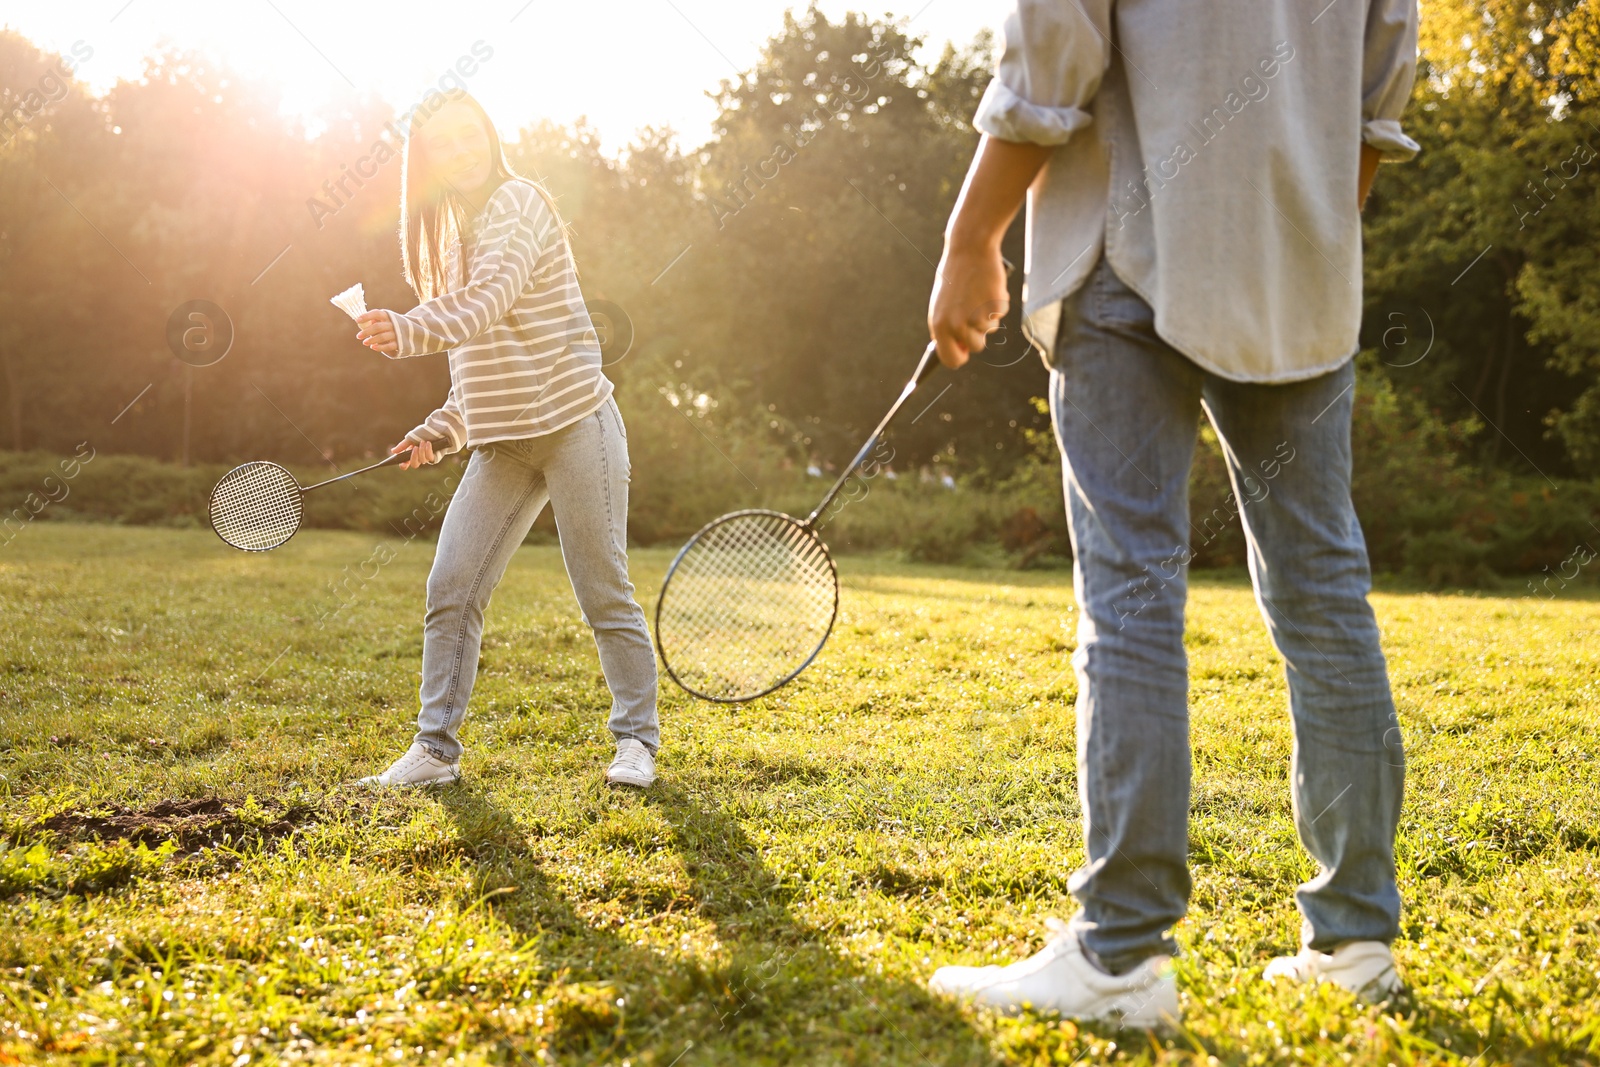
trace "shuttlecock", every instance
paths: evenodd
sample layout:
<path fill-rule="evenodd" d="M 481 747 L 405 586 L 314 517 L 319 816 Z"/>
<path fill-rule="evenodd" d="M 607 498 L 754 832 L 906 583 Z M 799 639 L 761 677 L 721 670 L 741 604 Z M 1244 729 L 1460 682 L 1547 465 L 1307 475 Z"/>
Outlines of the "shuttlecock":
<path fill-rule="evenodd" d="M 362 284 L 358 282 L 330 299 L 330 302 L 342 310 L 353 319 L 367 312 Z"/>

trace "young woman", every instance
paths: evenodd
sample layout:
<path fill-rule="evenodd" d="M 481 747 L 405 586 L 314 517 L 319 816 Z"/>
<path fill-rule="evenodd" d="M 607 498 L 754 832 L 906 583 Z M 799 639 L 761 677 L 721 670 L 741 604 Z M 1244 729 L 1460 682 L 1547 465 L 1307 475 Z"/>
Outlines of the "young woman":
<path fill-rule="evenodd" d="M 625 555 L 629 463 L 625 429 L 602 366 L 597 336 L 587 314 L 564 224 L 543 186 L 511 171 L 492 122 L 472 95 L 453 90 L 441 107 L 411 119 L 402 159 L 401 251 L 405 278 L 423 302 L 407 313 L 376 309 L 358 319 L 361 342 L 393 359 L 447 351 L 452 385 L 445 403 L 390 450 L 411 452 L 402 469 L 426 466 L 463 447 L 474 449 L 467 470 L 446 511 L 427 588 L 418 730 L 412 744 L 387 770 L 362 782 L 381 786 L 415 786 L 459 779 L 460 729 L 478 665 L 484 610 L 514 551 L 548 501 L 554 510 L 564 560 L 585 621 L 592 628 L 613 702 L 608 725 L 618 744 L 606 780 L 642 788 L 652 783 L 659 740 L 654 653 L 643 612 L 634 598 Z"/>

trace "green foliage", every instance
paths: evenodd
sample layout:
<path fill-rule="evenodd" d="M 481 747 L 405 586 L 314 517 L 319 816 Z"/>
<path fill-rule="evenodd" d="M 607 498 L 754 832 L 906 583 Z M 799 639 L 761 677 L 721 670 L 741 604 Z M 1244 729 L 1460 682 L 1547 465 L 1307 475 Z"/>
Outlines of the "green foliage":
<path fill-rule="evenodd" d="M 1479 426 L 1471 417 L 1449 425 L 1414 399 L 1396 391 L 1377 374 L 1367 373 L 1358 387 L 1353 421 L 1354 473 L 1352 491 L 1375 568 L 1414 576 L 1436 586 L 1490 585 L 1493 574 L 1516 574 L 1556 567 L 1579 546 L 1600 543 L 1600 485 L 1577 480 L 1548 481 L 1540 477 L 1472 467 L 1458 460 L 1464 442 Z"/>
<path fill-rule="evenodd" d="M 1367 345 L 1377 351 L 1391 380 L 1452 425 L 1476 417 L 1470 440 L 1475 457 L 1523 476 L 1536 467 L 1551 476 L 1600 473 L 1600 278 L 1593 235 L 1600 227 L 1600 97 L 1596 92 L 1596 17 L 1594 4 L 1569 0 L 1455 0 L 1426 6 L 1422 20 L 1421 66 L 1404 125 L 1423 149 L 1409 164 L 1381 167 L 1367 211 L 1365 280 Z"/>
<path fill-rule="evenodd" d="M 0 432 L 12 450 L 68 451 L 85 439 L 103 452 L 182 458 L 187 409 L 191 457 L 220 463 L 259 455 L 315 463 L 324 451 L 344 467 L 396 440 L 444 395 L 443 359 L 385 360 L 357 347 L 327 294 L 361 278 L 374 306 L 409 307 L 384 219 L 398 210 L 397 164 L 332 200 L 323 182 L 370 153 L 386 116 L 379 104 L 341 116 L 309 142 L 247 80 L 196 57 L 170 52 L 152 58 L 150 76 L 95 101 L 74 79 L 0 151 L 0 280 L 19 295 L 0 330 Z M 805 448 L 842 463 L 898 387 L 922 341 L 932 261 L 976 136 L 968 122 L 988 77 L 991 42 L 984 38 L 921 61 L 911 24 L 808 9 L 786 13 L 751 71 L 714 89 L 721 113 L 710 142 L 686 149 L 655 128 L 607 153 L 593 127 L 528 123 L 507 140 L 514 165 L 547 178 L 573 225 L 585 292 L 629 307 L 639 332 L 634 352 L 607 372 L 648 392 L 668 377 L 696 382 L 726 413 L 765 411 L 799 432 Z M 1393 383 L 1450 425 L 1469 423 L 1472 458 L 1526 476 L 1529 460 L 1550 477 L 1600 471 L 1595 234 L 1600 228 L 1594 147 L 1596 20 L 1592 3 L 1455 0 L 1426 10 L 1422 69 L 1405 125 L 1424 147 L 1416 162 L 1382 168 L 1367 215 L 1367 339 Z M 906 468 L 939 456 L 965 477 L 994 484 L 1025 462 L 1045 418 L 1027 400 L 1043 391 L 1039 361 L 993 353 L 966 368 L 936 412 L 903 428 L 897 448 Z M 192 370 L 161 343 L 172 308 L 197 296 L 218 301 L 234 321 L 235 347 L 218 365 Z M 9 86 L 36 84 L 55 58 L 10 30 L 0 36 L 0 72 Z M 1210 452 L 1196 494 L 1213 511 L 1227 495 Z M 646 504 L 664 532 L 687 524 L 666 499 Z M 1217 562 L 1242 559 L 1236 537 L 1203 547 Z M 94 205 L 94 229 L 60 208 L 62 198 Z M 77 344 L 92 307 L 97 344 Z M 1025 528 L 1056 522 L 1038 507 Z M 383 505 L 380 524 L 411 514 Z M 276 263 L 287 241 L 297 255 Z"/>
<path fill-rule="evenodd" d="M 274 115 L 257 86 L 208 60 L 169 51 L 152 58 L 149 77 L 93 102 L 82 84 L 34 118 L 0 154 L 0 282 L 18 295 L 0 329 L 0 444 L 13 450 L 68 451 L 85 439 L 100 451 L 224 463 L 260 456 L 300 465 L 330 458 L 345 468 L 395 442 L 443 399 L 449 378 L 442 356 L 388 361 L 357 345 L 352 325 L 326 301 L 331 294 L 361 279 L 371 307 L 409 308 L 415 302 L 394 269 L 399 165 L 389 161 L 358 183 L 388 116 L 379 103 L 338 114 L 315 139 Z M 633 353 L 606 369 L 613 380 L 694 381 L 728 411 L 764 410 L 801 429 L 807 449 L 842 463 L 897 391 L 926 340 L 925 307 L 944 224 L 978 135 L 967 124 L 989 74 L 988 38 L 924 61 L 905 25 L 849 13 L 836 22 L 814 8 L 787 13 L 748 76 L 722 85 L 717 136 L 705 146 L 675 146 L 669 131 L 648 129 L 607 153 L 593 127 L 535 122 L 504 132 L 513 167 L 545 178 L 570 221 L 585 296 L 615 300 L 628 309 L 638 331 Z M 1037 358 L 971 367 L 940 411 L 906 428 L 899 446 L 907 464 L 941 453 L 961 468 L 1010 459 L 1019 444 L 1011 422 L 1038 422 L 1025 403 L 1043 378 Z M 220 304 L 233 326 L 233 348 L 215 366 L 189 368 L 165 347 L 168 315 L 195 297 Z M 2 83 L 25 87 L 54 59 L 13 31 L 0 34 Z M 61 203 L 93 204 L 93 228 Z M 96 344 L 79 342 L 92 308 Z M 663 513 L 662 529 L 682 527 L 682 518 Z"/>
<path fill-rule="evenodd" d="M 1352 412 L 1352 495 L 1374 569 L 1412 574 L 1435 584 L 1477 585 L 1489 577 L 1484 562 L 1486 549 L 1474 535 L 1472 506 L 1481 502 L 1482 472 L 1465 468 L 1456 458 L 1463 442 L 1476 427 L 1470 419 L 1448 426 L 1414 399 L 1398 393 L 1388 379 L 1370 370 L 1367 362 L 1358 377 Z"/>
<path fill-rule="evenodd" d="M 264 456 L 288 462 L 309 481 L 375 456 L 438 402 L 446 379 L 443 359 L 389 361 L 355 348 L 327 294 L 361 277 L 373 306 L 409 307 L 380 218 L 397 209 L 398 166 L 387 165 L 319 224 L 305 210 L 327 176 L 370 151 L 381 113 L 348 115 L 309 143 L 261 107 L 252 85 L 191 57 L 169 53 L 154 59 L 150 80 L 118 87 L 99 113 L 78 82 L 0 152 L 0 277 L 25 296 L 0 327 L 0 429 L 16 450 L 99 450 L 71 495 L 42 517 L 204 525 L 204 493 L 228 462 Z M 976 135 L 967 123 L 988 76 L 987 40 L 922 61 L 907 24 L 809 9 L 787 13 L 752 70 L 716 89 L 721 114 L 710 143 L 685 151 L 664 130 L 646 130 L 609 155 L 592 127 L 530 123 L 507 142 L 515 166 L 546 178 L 573 224 L 585 292 L 629 307 L 639 332 L 633 353 L 611 367 L 634 439 L 633 536 L 642 543 L 673 542 L 728 508 L 760 504 L 804 511 L 814 487 L 796 469 L 813 455 L 842 464 L 898 389 L 921 342 L 932 260 Z M 1383 167 L 1367 217 L 1368 349 L 1396 396 L 1358 409 L 1356 495 L 1376 566 L 1452 585 L 1548 566 L 1576 546 L 1592 511 L 1589 491 L 1562 476 L 1600 469 L 1594 232 L 1600 159 L 1585 162 L 1596 113 L 1593 5 L 1464 0 L 1430 8 L 1423 22 L 1423 66 L 1406 126 L 1425 148 L 1411 165 Z M 1049 431 L 1038 359 L 997 348 L 949 379 L 950 390 L 892 440 L 902 473 L 937 459 L 958 473 L 963 491 L 947 499 L 909 480 L 869 485 L 879 502 L 841 511 L 833 537 L 843 547 L 895 548 L 923 560 L 983 559 L 995 546 L 1030 567 L 1070 555 Z M 437 524 L 429 492 L 447 492 L 448 468 L 424 476 L 364 478 L 308 497 L 308 525 L 408 532 Z M 1245 552 L 1219 451 L 1203 431 L 1191 493 L 1198 565 L 1240 565 Z M 196 295 L 219 301 L 235 321 L 235 348 L 215 367 L 186 368 L 159 343 L 170 308 Z M 6 84 L 30 85 L 53 59 L 13 32 L 0 37 Z M 129 464 L 127 453 L 181 458 L 187 394 L 193 456 L 206 461 L 189 473 Z M 25 496 L 47 472 L 9 458 L 0 477 L 7 500 Z M 99 236 L 59 209 L 61 195 L 94 205 Z M 174 166 L 198 145 L 216 147 L 220 166 Z M 318 268 L 289 259 L 257 278 L 289 238 Z M 78 316 L 93 306 L 99 344 L 77 345 Z M 234 273 L 196 267 L 238 259 L 251 265 Z"/>
<path fill-rule="evenodd" d="M 1462 457 L 1482 423 L 1471 416 L 1448 424 L 1414 394 L 1399 392 L 1389 377 L 1377 370 L 1375 353 L 1365 351 L 1359 358 L 1352 416 L 1352 496 L 1374 571 L 1407 576 L 1435 587 L 1493 586 L 1496 576 L 1556 570 L 1577 550 L 1600 541 L 1600 486 L 1583 480 L 1550 480 L 1467 463 Z M 1220 446 L 1209 424 L 1203 424 L 1190 490 L 1191 536 L 1195 566 L 1236 566 L 1245 563 L 1246 548 L 1237 505 Z"/>
<path fill-rule="evenodd" d="M 1374 569 L 1449 587 L 1492 585 L 1498 575 L 1533 575 L 1565 585 L 1573 552 L 1600 545 L 1600 485 L 1565 479 L 1555 482 L 1472 465 L 1460 458 L 1478 424 L 1470 418 L 1448 425 L 1415 396 L 1398 391 L 1367 352 L 1362 358 L 1353 412 L 1353 495 Z M 643 367 L 618 389 L 632 456 L 629 536 L 635 544 L 680 544 L 706 521 L 738 508 L 764 507 L 804 517 L 816 506 L 833 479 L 805 475 L 810 434 L 773 411 L 721 402 L 715 377 L 702 374 L 696 383 Z M 956 491 L 927 483 L 911 468 L 886 477 L 905 444 L 893 431 L 829 510 L 822 532 L 835 552 L 892 551 L 921 562 L 1061 566 L 1072 558 L 1061 486 L 1061 464 L 1052 431 L 1022 428 L 1025 454 L 1004 470 L 963 477 Z M 221 464 L 186 468 L 136 457 L 96 455 L 70 479 L 61 478 L 62 458 L 40 453 L 0 453 L 0 544 L 25 536 L 32 521 L 77 520 L 205 528 L 209 489 L 225 470 Z M 305 526 L 433 538 L 466 462 L 459 454 L 424 472 L 380 471 L 308 493 Z M 1190 488 L 1192 564 L 1198 568 L 1243 566 L 1246 556 L 1238 505 L 1215 434 L 1202 422 Z M 529 538 L 547 541 L 554 526 L 547 512 Z M 306 484 L 335 472 L 302 468 L 295 472 Z M 29 498 L 43 509 L 30 521 Z"/>

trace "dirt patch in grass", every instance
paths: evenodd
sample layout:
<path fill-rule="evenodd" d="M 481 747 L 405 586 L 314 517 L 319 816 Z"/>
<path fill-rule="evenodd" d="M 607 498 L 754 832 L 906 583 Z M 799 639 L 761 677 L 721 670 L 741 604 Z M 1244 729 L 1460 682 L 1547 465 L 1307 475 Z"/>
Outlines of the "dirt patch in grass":
<path fill-rule="evenodd" d="M 36 827 L 70 839 L 122 840 L 155 848 L 169 840 L 182 850 L 191 852 L 204 847 L 235 846 L 247 841 L 267 842 L 290 835 L 298 828 L 316 820 L 311 808 L 294 807 L 278 812 L 245 815 L 216 796 L 188 799 L 168 799 L 143 809 L 117 807 L 101 808 L 90 812 L 62 813 L 45 820 Z"/>

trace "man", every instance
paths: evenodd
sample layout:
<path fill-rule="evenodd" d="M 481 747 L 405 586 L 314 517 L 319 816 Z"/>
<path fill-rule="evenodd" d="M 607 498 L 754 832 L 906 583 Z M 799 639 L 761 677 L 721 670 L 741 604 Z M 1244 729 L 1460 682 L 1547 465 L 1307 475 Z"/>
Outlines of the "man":
<path fill-rule="evenodd" d="M 1190 775 L 1183 624 L 1189 544 L 1187 482 L 1202 410 L 1220 436 L 1249 546 L 1250 571 L 1270 636 L 1285 659 L 1294 732 L 1293 799 L 1297 832 L 1321 870 L 1295 894 L 1304 921 L 1301 953 L 1270 962 L 1267 978 L 1334 982 L 1373 998 L 1399 988 L 1389 944 L 1399 932 L 1393 849 L 1404 780 L 1399 734 L 1369 593 L 1370 566 L 1350 497 L 1350 425 L 1361 298 L 1360 211 L 1380 159 L 1406 161 L 1419 150 L 1398 124 L 1416 71 L 1416 0 L 1286 0 L 1206 5 L 1164 0 L 1021 0 L 1005 25 L 1003 54 L 973 123 L 984 135 L 951 218 L 928 319 L 942 362 L 955 368 L 981 348 L 1007 304 L 999 244 L 1026 193 L 1029 198 L 1024 328 L 1050 368 L 1050 403 L 1062 460 L 1078 605 L 1078 768 L 1087 860 L 1069 884 L 1082 909 L 1033 957 L 1008 967 L 941 967 L 930 987 L 1002 1009 L 1034 1008 L 1143 1026 L 1177 1021 L 1171 928 L 1184 914 L 1191 885 L 1186 859 Z"/>

